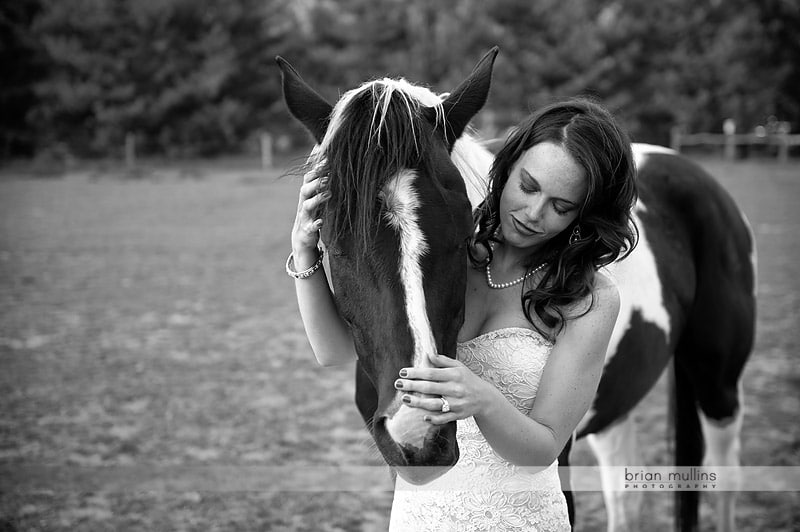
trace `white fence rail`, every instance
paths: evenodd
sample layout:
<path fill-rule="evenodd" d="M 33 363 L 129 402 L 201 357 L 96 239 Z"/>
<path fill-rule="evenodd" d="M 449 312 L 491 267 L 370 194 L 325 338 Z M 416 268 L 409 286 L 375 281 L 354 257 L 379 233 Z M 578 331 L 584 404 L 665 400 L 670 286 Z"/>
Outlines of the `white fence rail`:
<path fill-rule="evenodd" d="M 784 133 L 760 135 L 754 133 L 742 134 L 733 133 L 727 134 L 705 133 L 696 133 L 690 134 L 684 133 L 677 128 L 673 128 L 671 132 L 671 147 L 677 151 L 686 146 L 710 145 L 723 147 L 725 159 L 735 159 L 737 146 L 745 145 L 776 146 L 778 159 L 782 162 L 788 161 L 790 148 L 794 146 L 800 146 L 800 134 L 788 134 Z"/>

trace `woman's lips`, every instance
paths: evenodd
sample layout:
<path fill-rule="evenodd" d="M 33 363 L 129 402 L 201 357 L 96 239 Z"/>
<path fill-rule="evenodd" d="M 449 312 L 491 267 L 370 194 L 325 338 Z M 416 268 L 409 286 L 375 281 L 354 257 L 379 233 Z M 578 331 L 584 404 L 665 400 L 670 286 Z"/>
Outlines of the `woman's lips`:
<path fill-rule="evenodd" d="M 524 224 L 514 217 L 512 215 L 512 220 L 518 232 L 529 235 L 540 234 L 541 232 L 533 229 Z"/>

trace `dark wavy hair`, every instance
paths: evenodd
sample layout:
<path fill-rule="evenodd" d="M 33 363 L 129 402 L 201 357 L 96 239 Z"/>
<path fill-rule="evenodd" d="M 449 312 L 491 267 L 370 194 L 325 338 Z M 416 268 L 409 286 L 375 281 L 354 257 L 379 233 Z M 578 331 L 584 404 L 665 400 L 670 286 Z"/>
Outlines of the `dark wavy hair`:
<path fill-rule="evenodd" d="M 494 160 L 490 175 L 489 193 L 475 213 L 475 234 L 472 248 L 481 244 L 487 253 L 478 259 L 473 248 L 469 257 L 476 268 L 485 268 L 492 259 L 491 241 L 499 241 L 497 235 L 500 224 L 499 208 L 501 196 L 513 166 L 526 150 L 542 142 L 551 142 L 564 148 L 585 171 L 588 182 L 588 193 L 575 221 L 531 255 L 526 266 L 529 271 L 543 261 L 547 263 L 542 277 L 534 287 L 530 281 L 524 283 L 521 297 L 523 310 L 528 321 L 541 333 L 552 341 L 562 329 L 568 317 L 565 313 L 566 307 L 593 293 L 596 271 L 631 252 L 638 239 L 638 232 L 631 215 L 637 196 L 634 163 L 629 139 L 609 111 L 596 102 L 582 97 L 551 104 L 538 110 L 514 129 Z M 575 225 L 579 225 L 581 237 L 576 243 L 568 243 Z M 532 318 L 534 312 L 547 329 L 543 331 Z"/>

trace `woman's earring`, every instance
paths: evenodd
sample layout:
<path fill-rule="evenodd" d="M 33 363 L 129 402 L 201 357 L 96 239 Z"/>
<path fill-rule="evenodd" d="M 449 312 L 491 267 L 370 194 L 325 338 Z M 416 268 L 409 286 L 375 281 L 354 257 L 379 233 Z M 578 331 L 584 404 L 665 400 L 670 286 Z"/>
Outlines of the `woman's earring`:
<path fill-rule="evenodd" d="M 581 235 L 580 226 L 576 225 L 573 230 L 569 238 L 569 245 L 573 245 L 580 241 L 582 237 Z"/>

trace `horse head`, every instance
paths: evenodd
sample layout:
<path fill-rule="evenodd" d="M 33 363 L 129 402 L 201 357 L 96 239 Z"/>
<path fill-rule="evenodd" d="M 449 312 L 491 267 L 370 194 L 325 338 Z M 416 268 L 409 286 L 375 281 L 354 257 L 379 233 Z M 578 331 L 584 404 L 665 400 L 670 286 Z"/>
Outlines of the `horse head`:
<path fill-rule="evenodd" d="M 497 47 L 485 55 L 467 79 L 444 98 L 401 79 L 376 80 L 346 92 L 333 107 L 311 88 L 285 60 L 277 58 L 283 77 L 284 98 L 291 113 L 310 131 L 317 143 L 308 161 L 320 175 L 328 175 L 331 197 L 324 208 L 321 241 L 326 249 L 335 301 L 342 317 L 350 326 L 360 366 L 375 391 L 368 412 L 359 404 L 378 447 L 387 462 L 411 481 L 424 481 L 458 462 L 455 422 L 437 428 L 423 420 L 423 411 L 406 407 L 394 385 L 400 368 L 430 366 L 429 354 L 437 353 L 455 357 L 457 337 L 463 318 L 468 243 L 472 229 L 471 206 L 464 177 L 453 162 L 454 144 L 486 101 Z"/>

